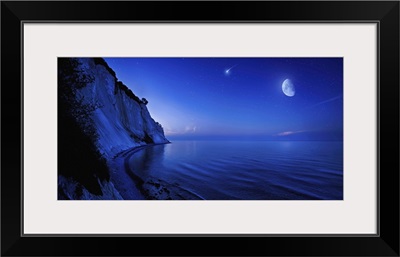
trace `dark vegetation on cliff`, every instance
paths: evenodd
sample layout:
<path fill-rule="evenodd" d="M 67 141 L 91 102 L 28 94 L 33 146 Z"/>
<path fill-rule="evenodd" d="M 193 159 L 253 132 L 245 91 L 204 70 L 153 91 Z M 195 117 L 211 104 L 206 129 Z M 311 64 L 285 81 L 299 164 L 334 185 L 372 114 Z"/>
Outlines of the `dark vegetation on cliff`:
<path fill-rule="evenodd" d="M 139 103 L 139 104 L 143 104 L 147 105 L 148 101 L 144 98 L 142 98 L 142 100 L 133 93 L 127 86 L 117 79 L 115 71 L 110 68 L 103 58 L 93 58 L 94 61 L 96 65 L 100 65 L 104 66 L 109 73 L 115 77 L 115 89 L 114 93 L 116 94 L 118 91 L 116 90 L 120 90 L 124 92 L 125 92 L 126 95 L 133 100 Z"/>
<path fill-rule="evenodd" d="M 79 69 L 79 60 L 72 58 L 58 58 L 58 174 L 70 178 L 71 178 L 87 189 L 91 193 L 95 195 L 103 195 L 98 180 L 109 180 L 109 173 L 106 161 L 101 155 L 97 148 L 95 143 L 98 137 L 98 135 L 91 119 L 91 115 L 98 105 L 84 103 L 84 99 L 77 97 L 77 91 L 95 80 L 93 77 L 86 75 L 83 71 Z M 59 192 L 59 199 L 65 199 L 66 195 L 62 192 Z M 77 195 L 82 194 L 82 188 L 77 187 Z"/>
<path fill-rule="evenodd" d="M 108 64 L 107 64 L 103 58 L 93 58 L 94 63 L 97 65 L 101 65 L 105 67 L 110 74 L 114 76 L 116 80 L 117 80 L 115 71 L 110 68 Z"/>
<path fill-rule="evenodd" d="M 127 96 L 140 104 L 143 103 L 128 87 L 120 81 L 117 81 L 116 84 L 116 88 L 117 88 L 122 91 L 125 92 L 125 93 Z"/>

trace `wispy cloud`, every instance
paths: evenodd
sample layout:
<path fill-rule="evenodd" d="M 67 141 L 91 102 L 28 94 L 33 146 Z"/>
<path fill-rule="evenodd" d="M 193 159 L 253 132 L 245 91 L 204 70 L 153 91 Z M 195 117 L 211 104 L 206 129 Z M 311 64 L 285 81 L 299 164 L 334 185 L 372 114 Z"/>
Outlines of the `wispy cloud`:
<path fill-rule="evenodd" d="M 196 128 L 198 127 L 194 126 L 186 126 L 184 132 L 185 133 L 195 133 L 196 132 Z"/>
<path fill-rule="evenodd" d="M 276 134 L 276 136 L 286 136 L 299 133 L 306 132 L 303 130 L 299 131 L 287 131 Z"/>
<path fill-rule="evenodd" d="M 342 95 L 338 95 L 338 96 L 325 100 L 310 106 L 307 108 L 312 108 L 317 106 L 331 102 L 332 102 L 341 98 L 342 98 Z"/>
<path fill-rule="evenodd" d="M 169 135 L 182 134 L 178 131 L 175 131 L 170 129 L 164 129 L 165 135 Z"/>
<path fill-rule="evenodd" d="M 290 135 L 296 133 L 292 131 L 285 131 L 287 132 L 282 132 L 277 134 L 277 136 L 285 136 Z"/>
<path fill-rule="evenodd" d="M 197 126 L 195 125 L 187 125 L 185 128 L 181 129 L 175 129 L 165 128 L 164 131 L 166 135 L 175 135 L 188 134 L 192 134 L 196 132 L 197 128 Z"/>

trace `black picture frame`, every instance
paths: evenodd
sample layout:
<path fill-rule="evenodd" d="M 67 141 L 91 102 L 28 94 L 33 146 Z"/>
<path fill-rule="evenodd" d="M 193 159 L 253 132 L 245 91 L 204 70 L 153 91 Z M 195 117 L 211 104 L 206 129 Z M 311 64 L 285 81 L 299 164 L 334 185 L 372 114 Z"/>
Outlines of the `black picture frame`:
<path fill-rule="evenodd" d="M 77 2 L 45 1 L 1 1 L 1 181 L 1 255 L 6 256 L 161 256 L 225 255 L 238 256 L 399 256 L 399 1 L 305 1 L 205 2 L 162 1 L 158 2 L 123 1 L 81 1 Z M 155 235 L 131 237 L 103 236 L 43 236 L 27 237 L 22 234 L 21 170 L 23 162 L 22 155 L 22 121 L 21 108 L 22 58 L 21 53 L 22 23 L 27 21 L 33 22 L 50 21 L 73 22 L 79 21 L 90 22 L 125 21 L 168 22 L 298 22 L 369 22 L 377 23 L 379 28 L 378 49 L 379 56 L 378 65 L 378 176 L 378 234 L 372 236 L 356 235 L 278 235 L 270 236 L 234 235 L 177 235 L 159 236 Z"/>

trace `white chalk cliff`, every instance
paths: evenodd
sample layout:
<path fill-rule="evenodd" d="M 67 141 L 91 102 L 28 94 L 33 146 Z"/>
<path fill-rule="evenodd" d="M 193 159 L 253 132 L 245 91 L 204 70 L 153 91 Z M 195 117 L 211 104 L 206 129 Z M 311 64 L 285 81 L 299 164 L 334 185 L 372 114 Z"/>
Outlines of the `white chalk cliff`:
<path fill-rule="evenodd" d="M 162 126 L 152 118 L 146 106 L 147 100 L 138 98 L 130 89 L 117 79 L 115 72 L 111 69 L 103 59 L 99 58 L 78 58 L 78 69 L 80 76 L 86 76 L 92 78 L 90 82 L 76 92 L 76 98 L 80 100 L 85 104 L 89 104 L 96 107 L 91 116 L 96 134 L 98 134 L 97 141 L 93 142 L 107 163 L 110 179 L 97 179 L 101 194 L 95 194 L 90 192 L 82 185 L 73 178 L 59 174 L 58 180 L 59 192 L 59 199 L 86 200 L 90 200 L 139 199 L 143 199 L 131 178 L 126 174 L 123 162 L 123 157 L 115 157 L 124 150 L 132 149 L 133 147 L 151 144 L 170 143 L 165 137 Z M 88 168 L 78 172 L 93 172 Z"/>
<path fill-rule="evenodd" d="M 81 70 L 88 75 L 93 77 L 94 81 L 82 89 L 78 92 L 79 96 L 83 96 L 85 101 L 89 102 L 98 106 L 93 115 L 93 120 L 99 137 L 97 142 L 99 150 L 106 158 L 110 158 L 121 151 L 136 146 L 152 143 L 167 143 L 162 126 L 151 117 L 146 105 L 127 88 L 123 83 L 118 81 L 115 74 L 102 59 L 82 58 L 79 61 Z"/>

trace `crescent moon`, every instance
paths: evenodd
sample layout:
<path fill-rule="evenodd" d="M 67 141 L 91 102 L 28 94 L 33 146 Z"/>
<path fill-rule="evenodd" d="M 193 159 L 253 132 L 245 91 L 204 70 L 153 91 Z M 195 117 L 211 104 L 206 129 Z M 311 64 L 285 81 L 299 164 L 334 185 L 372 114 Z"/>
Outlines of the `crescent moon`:
<path fill-rule="evenodd" d="M 282 90 L 285 95 L 289 97 L 293 97 L 295 94 L 295 88 L 293 84 L 290 79 L 286 79 L 282 84 Z"/>

